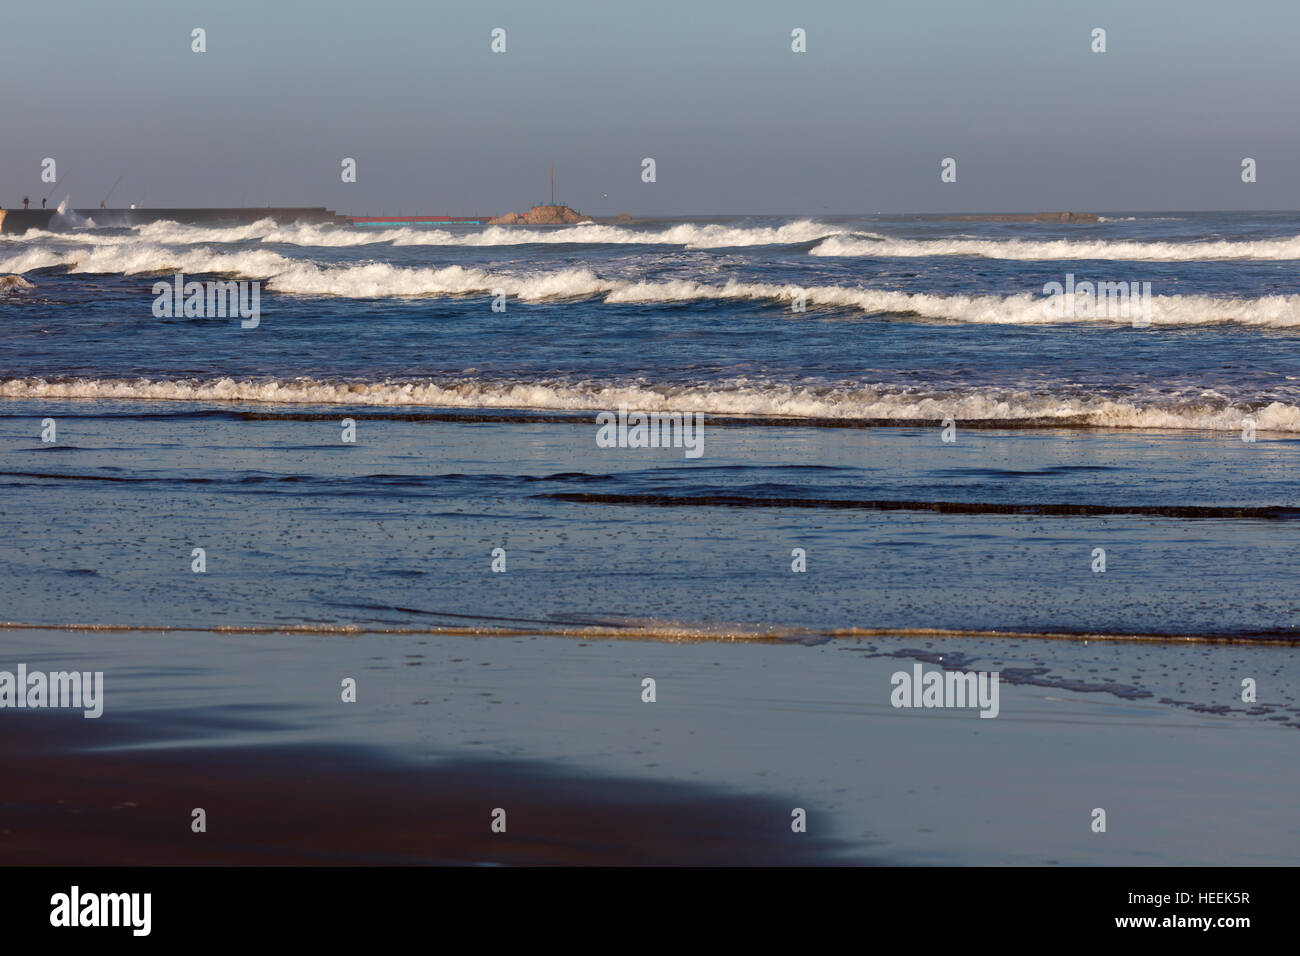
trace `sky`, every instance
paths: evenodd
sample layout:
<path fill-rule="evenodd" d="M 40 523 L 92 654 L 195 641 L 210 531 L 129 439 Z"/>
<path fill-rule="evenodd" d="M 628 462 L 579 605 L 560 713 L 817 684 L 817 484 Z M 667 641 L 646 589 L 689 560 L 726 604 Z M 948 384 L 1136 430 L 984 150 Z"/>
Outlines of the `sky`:
<path fill-rule="evenodd" d="M 1293 99 L 1300 88 L 1300 4 L 1292 0 L 1092 0 L 844 0 L 837 2 L 556 0 L 516 2 L 485 0 L 218 0 L 46 0 L 6 4 L 1 12 L 0 205 L 12 208 L 26 195 L 93 208 L 111 192 L 111 206 L 322 205 L 353 215 L 495 215 L 549 200 L 549 164 L 555 163 L 556 199 L 591 215 L 826 214 L 940 212 L 1297 209 L 1300 145 Z M 40 181 L 44 158 L 54 158 L 57 183 Z M 356 183 L 340 179 L 343 158 L 356 160 Z M 956 182 L 939 178 L 944 158 L 956 159 Z M 1257 182 L 1242 183 L 1241 163 L 1256 160 Z M 806 53 L 791 51 L 793 29 L 806 30 Z M 1106 53 L 1092 52 L 1094 27 L 1106 30 Z M 206 30 L 206 53 L 191 50 L 193 29 Z M 654 158 L 656 182 L 642 182 L 642 160 Z M 506 52 L 490 50 L 495 28 L 505 29 Z"/>

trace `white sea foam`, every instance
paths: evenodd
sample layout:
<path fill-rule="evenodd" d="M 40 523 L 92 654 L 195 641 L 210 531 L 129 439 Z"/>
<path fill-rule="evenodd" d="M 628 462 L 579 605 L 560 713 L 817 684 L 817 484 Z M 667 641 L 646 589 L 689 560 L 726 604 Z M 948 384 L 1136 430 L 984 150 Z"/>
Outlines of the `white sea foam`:
<path fill-rule="evenodd" d="M 1140 242 L 1136 241 L 1093 240 L 953 239 L 909 240 L 877 237 L 831 236 L 812 248 L 810 255 L 832 257 L 898 257 L 971 256 L 1015 260 L 1089 260 L 1184 261 L 1219 260 L 1300 260 L 1300 237 L 1233 241 Z"/>
<path fill-rule="evenodd" d="M 730 281 L 720 285 L 686 280 L 651 280 L 603 279 L 585 268 L 519 275 L 455 266 L 419 269 L 373 263 L 364 265 L 324 266 L 298 263 L 267 281 L 270 290 L 292 294 L 367 297 L 474 294 L 490 294 L 498 288 L 523 300 L 600 297 L 608 304 L 646 304 L 700 301 L 749 300 L 791 304 L 802 294 L 808 306 L 856 310 L 866 314 L 901 315 L 952 323 L 1039 325 L 1083 321 L 1106 324 L 1129 324 L 1128 318 L 1054 318 L 1045 313 L 1043 297 L 1028 292 L 1016 295 L 943 295 L 839 286 L 801 286 Z M 1273 296 L 1245 299 L 1174 295 L 1151 297 L 1151 324 L 1175 326 L 1229 323 L 1272 328 L 1300 328 L 1300 296 Z"/>
<path fill-rule="evenodd" d="M 24 247 L 3 247 L 0 251 L 13 253 L 0 259 L 0 272 L 22 273 L 37 269 L 64 266 L 74 273 L 130 275 L 163 273 L 177 270 L 189 273 L 215 273 L 257 278 L 272 275 L 301 263 L 265 249 L 251 249 L 232 252 L 218 252 L 203 246 L 175 249 L 137 239 L 130 242 L 59 249 L 44 246 Z"/>
<path fill-rule="evenodd" d="M 585 298 L 613 292 L 623 283 L 618 280 L 606 280 L 585 269 L 571 269 L 527 274 L 495 273 L 472 267 L 453 266 L 421 268 L 396 267 L 386 263 L 372 263 L 342 266 L 321 266 L 314 263 L 295 263 L 292 267 L 269 278 L 266 286 L 273 291 L 291 294 L 359 298 L 494 294 L 498 288 L 510 296 L 527 301 L 563 298 Z"/>
<path fill-rule="evenodd" d="M 671 245 L 700 249 L 810 243 L 821 240 L 809 253 L 821 257 L 894 257 L 969 256 L 1026 261 L 1079 260 L 1184 261 L 1223 260 L 1300 260 L 1300 236 L 1250 240 L 1124 241 L 1097 238 L 1046 240 L 951 237 L 936 239 L 899 239 L 803 219 L 778 226 L 735 226 L 719 224 L 680 224 L 660 229 L 591 223 L 545 228 L 492 226 L 457 230 L 425 227 L 358 227 L 303 223 L 281 224 L 268 217 L 253 223 L 225 226 L 186 225 L 166 220 L 138 226 L 123 235 L 81 230 L 73 232 L 36 230 L 0 237 L 0 245 L 58 242 L 91 245 L 128 245 L 143 241 L 167 245 L 196 245 L 247 242 L 315 247 L 346 247 L 385 244 L 400 246 L 493 247 L 530 244 Z"/>
<path fill-rule="evenodd" d="M 543 230 L 521 229 L 517 227 L 489 227 L 481 232 L 461 236 L 433 237 L 416 230 L 406 230 L 412 234 L 395 239 L 396 245 L 421 244 L 483 246 L 537 243 L 625 244 L 681 245 L 687 248 L 713 248 L 795 244 L 808 242 L 844 233 L 843 229 L 809 220 L 801 220 L 776 227 L 744 227 L 715 224 L 682 224 L 663 229 L 637 229 L 593 223 Z"/>
<path fill-rule="evenodd" d="M 1127 318 L 1051 317 L 1046 313 L 1042 296 L 1029 292 L 1012 295 L 946 295 L 839 286 L 810 286 L 730 281 L 721 285 L 690 280 L 643 280 L 600 277 L 588 269 L 574 268 L 555 271 L 499 272 L 464 266 L 405 267 L 381 262 L 330 264 L 286 257 L 270 249 L 255 248 L 220 251 L 204 246 L 172 248 L 138 240 L 130 243 L 58 250 L 24 246 L 0 261 L 0 273 L 19 273 L 62 265 L 77 273 L 144 275 L 173 272 L 220 274 L 262 280 L 270 291 L 295 295 L 369 298 L 495 294 L 498 289 L 522 301 L 602 297 L 606 303 L 677 303 L 694 301 L 751 300 L 791 305 L 802 294 L 809 306 L 913 317 L 952 323 L 1041 325 L 1068 322 L 1127 324 Z M 1151 325 L 1180 326 L 1229 323 L 1268 328 L 1300 328 L 1300 295 L 1244 299 L 1194 295 L 1170 295 L 1151 297 Z"/>
<path fill-rule="evenodd" d="M 940 420 L 944 418 L 1078 425 L 1135 429 L 1202 429 L 1240 432 L 1245 418 L 1252 418 L 1260 431 L 1300 433 L 1300 406 L 1279 402 L 1240 404 L 1202 393 L 1153 396 L 1145 400 L 1098 395 L 1089 397 L 1002 389 L 977 389 L 961 392 L 931 392 L 880 385 L 817 387 L 739 380 L 681 385 L 543 382 L 491 382 L 471 378 L 437 381 L 333 382 L 309 379 L 259 381 L 224 378 L 209 380 L 87 379 L 47 381 L 39 378 L 0 380 L 0 399 L 132 400 L 450 408 L 597 411 L 623 406 L 646 411 L 700 412 L 715 415 L 772 416 L 826 419 Z"/>
<path fill-rule="evenodd" d="M 843 233 L 843 229 L 805 219 L 773 227 L 708 224 L 681 224 L 662 229 L 641 229 L 593 223 L 547 228 L 491 226 L 473 231 L 418 227 L 358 227 L 303 223 L 281 225 L 269 218 L 233 226 L 200 226 L 161 221 L 135 227 L 127 234 L 72 233 L 35 230 L 5 238 L 10 242 L 60 241 L 99 245 L 125 245 L 144 240 L 161 244 L 186 245 L 258 241 L 264 244 L 283 244 L 313 247 L 344 247 L 389 243 L 400 246 L 508 246 L 528 244 L 677 245 L 695 249 L 807 243 Z"/>

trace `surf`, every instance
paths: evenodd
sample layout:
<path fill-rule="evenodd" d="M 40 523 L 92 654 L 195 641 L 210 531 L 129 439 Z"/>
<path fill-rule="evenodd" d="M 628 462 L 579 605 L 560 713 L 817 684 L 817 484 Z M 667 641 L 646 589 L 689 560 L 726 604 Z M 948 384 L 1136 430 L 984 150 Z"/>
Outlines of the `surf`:
<path fill-rule="evenodd" d="M 750 420 L 755 426 L 931 426 L 950 417 L 964 426 L 1046 429 L 1101 428 L 1128 430 L 1196 430 L 1239 433 L 1248 419 L 1259 432 L 1300 433 L 1300 404 L 1267 398 L 1208 399 L 1201 391 L 1158 393 L 1139 399 L 1117 393 L 1080 396 L 1075 389 L 1041 390 L 979 388 L 930 390 L 885 384 L 804 385 L 791 382 L 734 380 L 655 384 L 597 380 L 576 383 L 544 379 L 496 381 L 462 375 L 458 377 L 372 381 L 311 379 L 244 379 L 221 377 L 204 379 L 50 378 L 33 377 L 0 379 L 0 399 L 235 403 L 270 406 L 301 405 L 397 408 L 498 409 L 562 412 L 602 412 L 624 405 L 644 412 L 691 413 Z M 586 428 L 590 420 L 574 419 Z"/>

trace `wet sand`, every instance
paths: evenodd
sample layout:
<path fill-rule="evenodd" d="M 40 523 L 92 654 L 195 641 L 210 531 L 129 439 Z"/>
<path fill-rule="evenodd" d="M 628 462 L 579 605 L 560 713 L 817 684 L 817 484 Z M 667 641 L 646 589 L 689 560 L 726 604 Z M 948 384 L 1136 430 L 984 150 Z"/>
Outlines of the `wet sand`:
<path fill-rule="evenodd" d="M 798 836 L 782 823 L 789 809 L 771 796 L 754 797 L 706 787 L 580 774 L 541 761 L 456 759 L 420 766 L 407 765 L 377 751 L 350 746 L 304 745 L 86 752 L 77 747 L 81 736 L 67 717 L 6 717 L 7 732 L 0 754 L 7 781 L 0 807 L 0 865 L 180 866 L 461 865 L 831 865 L 868 862 L 825 836 Z M 198 803 L 207 813 L 207 832 L 191 832 L 192 811 Z M 506 808 L 506 832 L 491 831 L 491 811 Z M 130 746 L 130 737 L 115 735 L 112 746 Z"/>
<path fill-rule="evenodd" d="M 845 639 L 814 646 L 765 642 L 586 640 L 549 636 L 167 633 L 10 630 L 4 664 L 105 671 L 105 714 L 95 721 L 70 712 L 1 710 L 0 864 L 570 864 L 649 865 L 894 863 L 915 864 L 1288 864 L 1300 857 L 1293 796 L 1300 784 L 1289 698 L 1279 696 L 1294 676 L 1288 648 L 951 639 Z M 1024 683 L 1003 682 L 998 719 L 983 720 L 972 710 L 900 710 L 890 706 L 890 674 L 920 661 L 940 666 L 1031 671 Z M 1207 714 L 1187 704 L 1227 698 L 1241 673 L 1256 674 L 1269 707 Z M 345 675 L 357 679 L 357 703 L 342 703 L 338 687 Z M 1109 832 L 1090 832 L 1090 812 L 1107 808 Z M 207 833 L 189 831 L 194 807 L 207 812 Z M 807 833 L 791 832 L 793 809 L 807 811 Z M 495 808 L 507 810 L 506 833 L 490 830 Z M 646 676 L 658 682 L 655 703 L 640 699 Z M 1046 657 L 1061 664 L 1044 674 L 1026 666 Z M 1133 675 L 1160 675 L 1164 683 L 1126 684 Z"/>

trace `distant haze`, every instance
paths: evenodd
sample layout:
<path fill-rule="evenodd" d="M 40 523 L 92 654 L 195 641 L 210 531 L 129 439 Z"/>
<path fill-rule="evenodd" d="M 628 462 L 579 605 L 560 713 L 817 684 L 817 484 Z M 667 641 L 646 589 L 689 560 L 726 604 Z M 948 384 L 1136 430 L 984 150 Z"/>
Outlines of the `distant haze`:
<path fill-rule="evenodd" d="M 323 205 L 352 214 L 496 214 L 549 200 L 549 166 L 556 163 L 556 199 L 593 215 L 806 214 L 955 211 L 1286 209 L 1300 208 L 1300 141 L 1294 99 L 1300 84 L 1300 5 L 1293 1 L 1075 0 L 872 0 L 868 2 L 614 2 L 595 0 L 461 3 L 316 0 L 189 2 L 70 0 L 7 5 L 0 70 L 0 205 L 13 209 L 26 196 L 95 207 L 124 172 L 109 205 Z M 357 160 L 357 183 L 340 182 L 342 158 Z M 957 159 L 957 182 L 940 183 L 940 162 Z M 43 158 L 56 159 L 58 183 L 40 182 Z M 1241 182 L 1242 158 L 1258 161 L 1258 182 Z M 792 29 L 807 31 L 807 53 L 791 52 Z M 506 30 L 506 53 L 490 52 L 492 29 Z M 207 53 L 191 52 L 191 30 L 205 29 Z M 1107 53 L 1091 52 L 1094 27 L 1106 29 Z M 656 161 L 657 182 L 640 180 L 645 156 Z"/>

